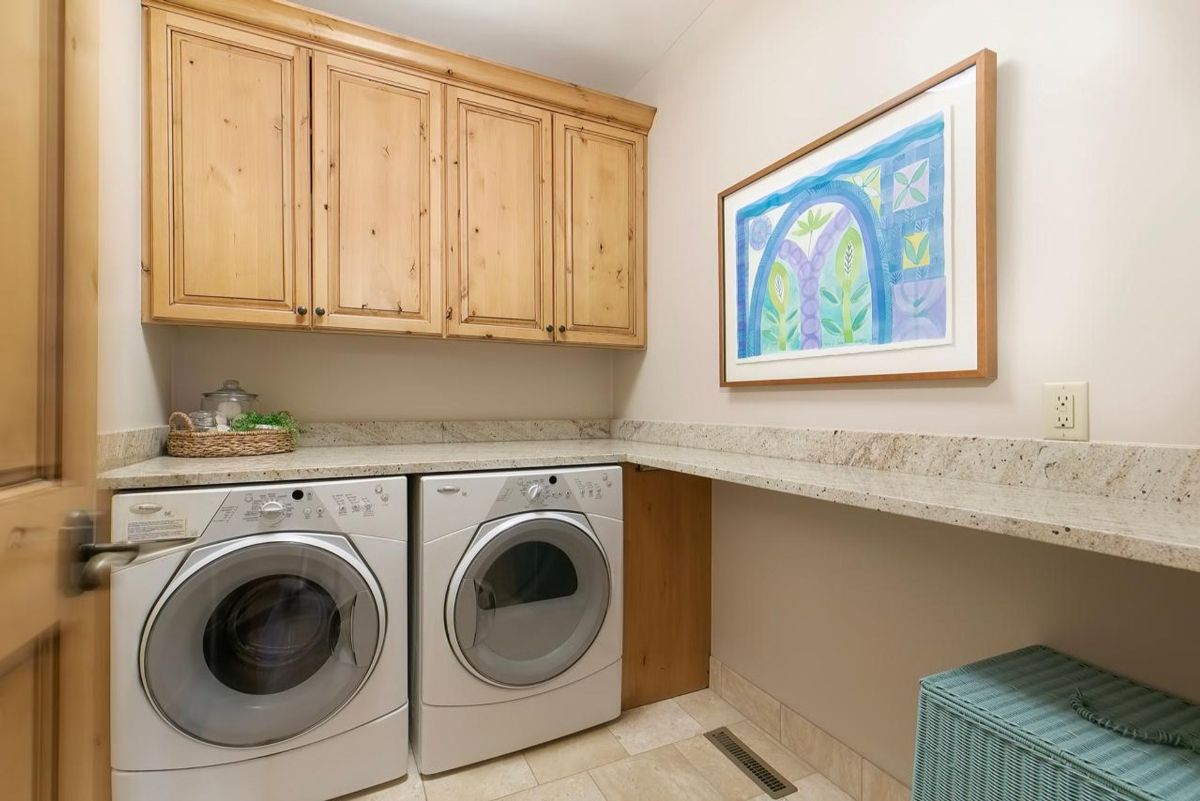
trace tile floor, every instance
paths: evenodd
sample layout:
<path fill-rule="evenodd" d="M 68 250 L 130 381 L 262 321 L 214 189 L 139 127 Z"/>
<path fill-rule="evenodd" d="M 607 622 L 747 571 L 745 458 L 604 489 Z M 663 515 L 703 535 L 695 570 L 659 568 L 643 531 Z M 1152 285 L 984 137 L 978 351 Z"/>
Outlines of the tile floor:
<path fill-rule="evenodd" d="M 797 792 L 786 797 L 795 801 L 852 801 L 849 797 L 713 692 L 705 690 L 631 710 L 612 723 L 478 765 L 430 777 L 419 777 L 413 765 L 406 780 L 347 797 L 341 801 L 594 801 L 766 801 L 767 796 L 701 735 L 723 724 L 797 787 Z"/>

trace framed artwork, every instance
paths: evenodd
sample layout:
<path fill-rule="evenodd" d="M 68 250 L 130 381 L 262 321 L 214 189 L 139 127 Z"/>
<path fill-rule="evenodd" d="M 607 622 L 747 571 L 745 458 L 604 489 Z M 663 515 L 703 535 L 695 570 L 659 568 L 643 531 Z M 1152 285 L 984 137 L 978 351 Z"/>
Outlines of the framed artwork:
<path fill-rule="evenodd" d="M 721 192 L 718 199 L 720 286 L 720 366 L 722 386 L 995 377 L 996 367 L 995 306 L 995 52 L 983 50 Z"/>

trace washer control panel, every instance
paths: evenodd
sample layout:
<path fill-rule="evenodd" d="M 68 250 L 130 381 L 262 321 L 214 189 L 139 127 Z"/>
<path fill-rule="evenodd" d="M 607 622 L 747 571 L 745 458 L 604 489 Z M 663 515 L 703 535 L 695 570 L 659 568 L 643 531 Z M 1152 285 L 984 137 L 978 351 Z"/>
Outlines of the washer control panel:
<path fill-rule="evenodd" d="M 130 542 L 161 542 L 198 539 L 222 539 L 232 536 L 288 530 L 364 534 L 403 539 L 407 537 L 407 493 L 405 477 L 386 477 L 377 479 L 324 481 L 156 492 L 120 493 L 113 496 L 113 537 Z"/>

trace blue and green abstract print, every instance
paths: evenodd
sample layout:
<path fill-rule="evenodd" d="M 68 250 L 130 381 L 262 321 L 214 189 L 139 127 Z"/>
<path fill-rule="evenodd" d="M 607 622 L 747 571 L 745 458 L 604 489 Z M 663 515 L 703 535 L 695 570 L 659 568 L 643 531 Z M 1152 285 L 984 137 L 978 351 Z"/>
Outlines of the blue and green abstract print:
<path fill-rule="evenodd" d="M 947 340 L 947 275 L 944 206 L 946 187 L 945 114 L 938 113 L 737 210 L 736 217 L 738 358 L 745 359 L 870 350 Z"/>

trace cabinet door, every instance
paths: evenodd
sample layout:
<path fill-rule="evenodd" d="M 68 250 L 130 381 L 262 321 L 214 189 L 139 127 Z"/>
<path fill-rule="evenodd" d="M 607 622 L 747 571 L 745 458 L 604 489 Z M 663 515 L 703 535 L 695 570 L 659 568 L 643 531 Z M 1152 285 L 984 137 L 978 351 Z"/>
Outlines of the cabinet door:
<path fill-rule="evenodd" d="M 450 157 L 447 212 L 450 232 L 448 254 L 448 330 L 451 335 L 552 342 L 552 287 L 552 152 L 551 113 L 540 109 L 464 89 L 448 88 L 447 151 Z"/>
<path fill-rule="evenodd" d="M 640 347 L 645 345 L 644 192 L 644 135 L 563 115 L 555 115 L 555 235 L 556 335 L 558 341 L 579 344 Z"/>
<path fill-rule="evenodd" d="M 307 51 L 285 42 L 154 8 L 148 12 L 148 45 L 150 237 L 149 245 L 150 315 L 154 320 L 295 327 L 307 325 L 308 318 L 296 311 L 309 304 L 310 280 L 309 249 L 309 68 Z"/>
<path fill-rule="evenodd" d="M 441 335 L 443 328 L 441 243 L 442 239 L 442 156 L 443 86 L 439 83 L 365 61 L 317 52 L 313 58 L 314 224 L 313 284 L 316 328 Z"/>

